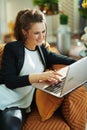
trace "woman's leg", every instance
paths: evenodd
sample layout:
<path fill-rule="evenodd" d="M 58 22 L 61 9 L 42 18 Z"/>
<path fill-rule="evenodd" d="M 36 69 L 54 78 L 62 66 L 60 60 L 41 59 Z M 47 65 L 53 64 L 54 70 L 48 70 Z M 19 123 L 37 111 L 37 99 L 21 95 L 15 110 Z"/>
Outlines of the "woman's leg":
<path fill-rule="evenodd" d="M 2 129 L 3 130 L 22 130 L 22 127 L 25 121 L 26 117 L 26 113 L 24 109 L 15 108 L 14 106 L 14 108 L 10 108 L 6 109 L 3 111 L 2 111 L 1 115 L 2 119 L 1 117 L 1 121 L 2 127 L 1 125 Z"/>

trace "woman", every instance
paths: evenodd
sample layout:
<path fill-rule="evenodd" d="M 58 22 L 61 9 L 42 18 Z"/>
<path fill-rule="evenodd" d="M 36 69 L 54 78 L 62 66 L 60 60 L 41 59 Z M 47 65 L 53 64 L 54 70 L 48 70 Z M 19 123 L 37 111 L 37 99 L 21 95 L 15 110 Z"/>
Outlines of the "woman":
<path fill-rule="evenodd" d="M 75 62 L 75 60 L 66 56 L 56 54 L 47 50 L 43 41 L 46 41 L 46 36 L 47 32 L 46 27 L 46 20 L 44 14 L 38 10 L 37 10 L 25 9 L 27 10 L 22 10 L 18 12 L 16 19 L 14 30 L 14 33 L 17 40 L 8 44 L 6 44 L 3 55 L 2 64 L 1 74 L 2 76 L 2 83 L 3 83 L 0 87 L 0 97 L 1 99 L 0 106 L 2 121 L 2 129 L 5 130 L 21 130 L 24 122 L 26 118 L 26 113 L 29 113 L 31 108 L 31 104 L 34 96 L 35 88 L 32 87 L 32 83 L 37 82 L 41 82 L 48 81 L 52 83 L 55 82 L 60 81 L 61 83 L 61 79 L 62 75 L 59 75 L 57 72 L 53 71 L 45 72 L 46 69 L 50 67 L 54 64 L 63 64 L 68 65 L 74 62 Z"/>

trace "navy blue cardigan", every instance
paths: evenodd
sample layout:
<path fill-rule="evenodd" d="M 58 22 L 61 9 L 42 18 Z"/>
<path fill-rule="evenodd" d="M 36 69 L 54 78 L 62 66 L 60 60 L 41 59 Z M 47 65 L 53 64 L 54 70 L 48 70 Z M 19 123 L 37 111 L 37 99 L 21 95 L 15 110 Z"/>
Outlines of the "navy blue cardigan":
<path fill-rule="evenodd" d="M 2 58 L 2 62 L 1 75 L 3 82 L 8 88 L 13 89 L 20 87 L 27 86 L 25 85 L 30 85 L 29 79 L 28 76 L 30 75 L 19 76 L 19 73 L 23 65 L 24 61 L 25 50 L 24 49 L 24 44 L 22 42 L 18 41 L 16 41 L 6 44 L 5 48 L 4 49 L 3 57 Z M 45 69 L 48 68 L 54 64 L 63 64 L 67 65 L 71 64 L 76 61 L 76 60 L 69 57 L 65 56 L 59 54 L 59 55 L 47 50 L 43 44 L 41 46 L 36 48 L 38 51 L 40 55 L 42 63 L 43 63 Z"/>

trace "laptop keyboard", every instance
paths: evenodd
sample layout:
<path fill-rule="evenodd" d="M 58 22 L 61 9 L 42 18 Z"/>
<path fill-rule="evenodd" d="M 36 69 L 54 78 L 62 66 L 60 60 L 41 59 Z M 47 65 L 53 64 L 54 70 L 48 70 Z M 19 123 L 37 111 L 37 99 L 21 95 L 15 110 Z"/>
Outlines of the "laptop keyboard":
<path fill-rule="evenodd" d="M 51 92 L 56 93 L 60 92 L 64 83 L 65 79 L 64 77 L 62 80 L 62 82 L 59 82 L 51 85 L 45 88 L 44 89 Z"/>

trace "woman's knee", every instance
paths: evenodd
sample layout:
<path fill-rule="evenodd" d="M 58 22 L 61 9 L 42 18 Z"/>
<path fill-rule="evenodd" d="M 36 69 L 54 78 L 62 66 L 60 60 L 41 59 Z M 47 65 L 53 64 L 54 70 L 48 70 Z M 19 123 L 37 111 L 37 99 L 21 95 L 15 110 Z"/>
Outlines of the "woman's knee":
<path fill-rule="evenodd" d="M 21 130 L 25 120 L 25 112 L 19 109 L 6 109 L 6 110 L 2 112 L 2 129 L 5 130 Z"/>
<path fill-rule="evenodd" d="M 10 118 L 6 118 L 3 122 L 3 127 L 2 125 L 3 130 L 21 130 L 22 128 L 22 123 L 20 119 L 16 117 L 8 117 Z"/>

